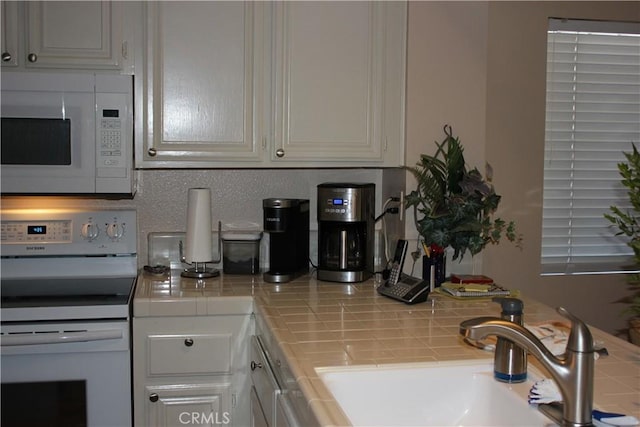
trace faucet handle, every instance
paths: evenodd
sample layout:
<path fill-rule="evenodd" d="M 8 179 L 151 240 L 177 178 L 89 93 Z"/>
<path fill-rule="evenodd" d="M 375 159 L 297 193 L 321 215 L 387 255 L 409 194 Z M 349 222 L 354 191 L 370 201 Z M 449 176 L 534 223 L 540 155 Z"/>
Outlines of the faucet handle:
<path fill-rule="evenodd" d="M 561 306 L 555 310 L 562 316 L 571 321 L 571 330 L 568 339 L 566 349 L 574 352 L 593 353 L 594 349 L 593 339 L 590 331 L 587 325 L 580 319 Z"/>

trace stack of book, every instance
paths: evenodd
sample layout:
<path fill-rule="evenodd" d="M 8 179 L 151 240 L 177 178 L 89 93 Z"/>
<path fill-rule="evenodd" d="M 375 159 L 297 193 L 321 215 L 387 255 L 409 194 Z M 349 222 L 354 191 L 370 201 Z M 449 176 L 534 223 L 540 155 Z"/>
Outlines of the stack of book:
<path fill-rule="evenodd" d="M 442 283 L 440 289 L 442 293 L 461 298 L 470 297 L 476 298 L 481 297 L 506 296 L 513 295 L 511 291 L 497 284 L 489 277 L 482 275 L 460 275 L 452 274 L 449 281 Z"/>

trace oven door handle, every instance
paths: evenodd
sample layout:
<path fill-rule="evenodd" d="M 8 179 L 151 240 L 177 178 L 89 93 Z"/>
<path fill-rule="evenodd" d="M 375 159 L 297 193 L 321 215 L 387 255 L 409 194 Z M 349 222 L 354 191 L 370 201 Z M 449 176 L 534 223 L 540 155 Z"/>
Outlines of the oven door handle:
<path fill-rule="evenodd" d="M 123 330 L 119 329 L 110 329 L 106 330 L 84 331 L 73 332 L 17 334 L 3 335 L 0 339 L 0 346 L 12 346 L 33 345 L 81 342 L 97 341 L 123 338 Z"/>

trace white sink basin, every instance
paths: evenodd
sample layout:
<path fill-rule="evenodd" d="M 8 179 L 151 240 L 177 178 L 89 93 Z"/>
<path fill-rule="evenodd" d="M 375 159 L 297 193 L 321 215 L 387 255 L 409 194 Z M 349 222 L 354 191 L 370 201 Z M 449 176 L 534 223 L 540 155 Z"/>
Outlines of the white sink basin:
<path fill-rule="evenodd" d="M 541 377 L 538 371 L 529 368 L 528 381 L 518 384 L 504 384 L 493 379 L 493 360 L 466 361 L 367 366 L 318 368 L 316 371 L 354 426 L 528 426 L 543 426 L 556 425 L 538 411 L 536 406 L 527 404 L 527 396 L 532 384 Z"/>

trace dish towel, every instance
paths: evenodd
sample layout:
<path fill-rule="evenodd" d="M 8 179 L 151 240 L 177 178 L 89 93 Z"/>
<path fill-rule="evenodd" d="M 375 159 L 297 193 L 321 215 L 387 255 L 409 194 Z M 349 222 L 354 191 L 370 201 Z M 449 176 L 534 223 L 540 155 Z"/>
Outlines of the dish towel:
<path fill-rule="evenodd" d="M 566 348 L 567 342 L 570 332 L 570 328 L 571 327 L 561 322 L 550 321 L 532 324 L 525 324 L 525 327 L 533 333 L 547 348 L 551 353 L 557 356 L 563 354 Z"/>
<path fill-rule="evenodd" d="M 561 394 L 554 380 L 548 378 L 544 378 L 535 382 L 529 392 L 528 401 L 531 404 L 544 404 L 559 403 L 563 401 Z M 640 421 L 636 418 L 632 416 L 616 413 L 610 413 L 597 410 L 592 411 L 593 424 L 597 427 L 622 426 L 636 426 L 640 425 Z"/>
<path fill-rule="evenodd" d="M 553 355 L 560 355 L 565 351 L 570 330 L 569 326 L 560 322 L 548 321 L 534 324 L 524 324 L 525 328 L 532 332 L 547 348 Z M 485 342 L 472 342 L 466 341 L 470 344 L 487 351 L 495 351 L 495 337 L 491 337 Z"/>

